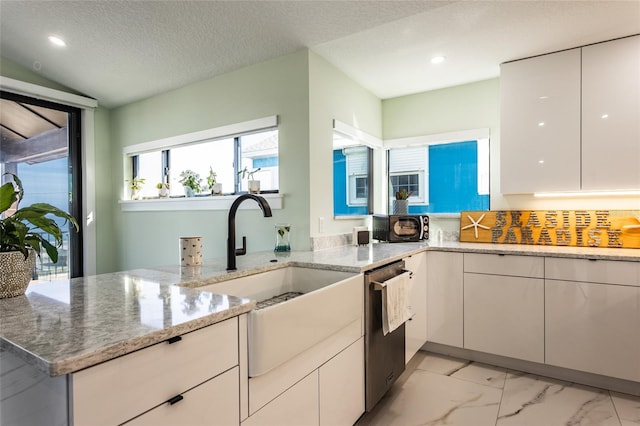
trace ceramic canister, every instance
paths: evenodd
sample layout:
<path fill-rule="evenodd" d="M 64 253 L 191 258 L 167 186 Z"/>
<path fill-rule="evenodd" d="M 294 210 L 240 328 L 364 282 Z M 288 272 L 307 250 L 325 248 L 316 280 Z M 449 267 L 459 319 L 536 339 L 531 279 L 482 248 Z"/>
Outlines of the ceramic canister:
<path fill-rule="evenodd" d="M 180 252 L 181 266 L 194 266 L 202 264 L 202 237 L 180 237 Z"/>

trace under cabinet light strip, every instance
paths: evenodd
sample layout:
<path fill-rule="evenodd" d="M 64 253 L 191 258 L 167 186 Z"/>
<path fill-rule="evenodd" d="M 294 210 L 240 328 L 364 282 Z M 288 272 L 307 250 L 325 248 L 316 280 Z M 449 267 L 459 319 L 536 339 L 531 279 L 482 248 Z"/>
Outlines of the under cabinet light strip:
<path fill-rule="evenodd" d="M 586 192 L 566 192 L 544 193 L 533 193 L 534 197 L 546 198 L 571 197 L 588 197 L 611 196 L 640 196 L 640 191 L 588 191 L 590 192 L 584 191 Z"/>

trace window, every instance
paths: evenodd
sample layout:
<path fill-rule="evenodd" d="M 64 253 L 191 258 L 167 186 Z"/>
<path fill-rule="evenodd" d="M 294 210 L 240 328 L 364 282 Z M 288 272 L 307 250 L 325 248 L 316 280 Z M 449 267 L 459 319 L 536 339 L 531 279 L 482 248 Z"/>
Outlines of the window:
<path fill-rule="evenodd" d="M 468 141 L 441 143 L 434 143 L 408 148 L 391 148 L 388 153 L 389 197 L 389 206 L 391 205 L 395 192 L 404 189 L 412 193 L 409 199 L 409 214 L 432 213 L 457 213 L 464 210 L 489 210 L 489 159 L 488 138 Z"/>
<path fill-rule="evenodd" d="M 252 178 L 260 181 L 261 192 L 278 192 L 279 170 L 277 116 L 242 123 L 128 147 L 124 148 L 124 155 L 130 157 L 130 169 L 125 171 L 126 179 L 136 178 L 145 180 L 141 194 L 143 198 L 158 198 L 157 184 L 169 182 L 170 197 L 181 197 L 185 195 L 183 187 L 180 183 L 181 173 L 186 170 L 191 170 L 200 176 L 200 195 L 210 195 L 207 180 L 211 170 L 216 173 L 216 183 L 221 183 L 223 194 L 234 194 L 247 191 L 247 179 L 242 179 L 239 172 L 246 167 L 250 171 L 256 171 Z"/>
<path fill-rule="evenodd" d="M 363 216 L 373 213 L 373 165 L 374 151 L 372 147 L 382 147 L 382 141 L 360 130 L 334 119 L 333 148 L 333 205 L 334 217 L 351 216 Z"/>
<path fill-rule="evenodd" d="M 334 196 L 334 216 L 363 215 L 370 214 L 370 196 L 371 162 L 372 152 L 371 148 L 364 146 L 353 146 L 333 150 L 333 156 Z"/>
<path fill-rule="evenodd" d="M 409 201 L 410 205 L 428 204 L 428 187 L 425 183 L 426 172 L 428 169 L 428 150 L 423 147 L 399 148 L 389 150 L 388 157 L 388 168 L 391 196 L 394 197 L 395 192 L 405 189 L 411 194 Z"/>

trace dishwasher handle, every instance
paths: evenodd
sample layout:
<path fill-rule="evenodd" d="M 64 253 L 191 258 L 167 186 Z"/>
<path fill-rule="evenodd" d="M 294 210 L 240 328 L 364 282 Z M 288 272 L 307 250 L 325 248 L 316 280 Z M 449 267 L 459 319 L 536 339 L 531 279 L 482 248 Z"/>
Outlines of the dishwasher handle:
<path fill-rule="evenodd" d="M 381 291 L 387 286 L 386 282 L 371 281 L 370 286 L 371 287 L 372 287 L 374 291 Z M 413 272 L 405 269 L 403 269 L 400 274 L 396 275 L 398 276 L 401 275 L 405 273 L 409 273 L 409 278 L 412 278 L 413 274 Z"/>

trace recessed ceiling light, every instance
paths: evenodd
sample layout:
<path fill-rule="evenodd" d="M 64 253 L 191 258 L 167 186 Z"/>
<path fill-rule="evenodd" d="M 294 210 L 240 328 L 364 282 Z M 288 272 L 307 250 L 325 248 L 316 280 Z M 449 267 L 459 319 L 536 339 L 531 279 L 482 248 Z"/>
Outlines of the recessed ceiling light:
<path fill-rule="evenodd" d="M 58 37 L 54 36 L 49 36 L 48 39 L 51 43 L 57 46 L 63 47 L 67 46 L 66 45 L 65 41 Z"/>
<path fill-rule="evenodd" d="M 430 62 L 433 64 L 439 64 L 445 61 L 445 57 L 443 56 L 435 56 L 431 58 Z"/>

